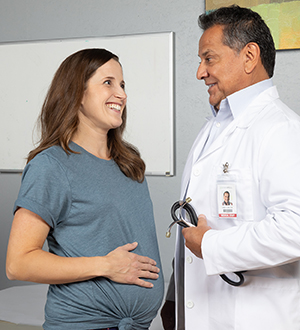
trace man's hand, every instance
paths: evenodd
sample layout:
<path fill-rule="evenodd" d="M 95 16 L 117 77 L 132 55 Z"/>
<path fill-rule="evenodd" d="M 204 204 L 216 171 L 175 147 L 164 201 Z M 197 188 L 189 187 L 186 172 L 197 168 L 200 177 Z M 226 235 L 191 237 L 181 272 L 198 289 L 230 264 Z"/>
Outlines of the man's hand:
<path fill-rule="evenodd" d="M 211 227 L 207 225 L 207 221 L 205 215 L 199 215 L 198 218 L 198 222 L 197 227 L 191 227 L 182 229 L 182 233 L 186 241 L 185 246 L 190 249 L 192 253 L 194 253 L 197 257 L 202 258 L 202 253 L 201 246 L 203 237 L 206 231 L 210 230 L 212 228 Z"/>

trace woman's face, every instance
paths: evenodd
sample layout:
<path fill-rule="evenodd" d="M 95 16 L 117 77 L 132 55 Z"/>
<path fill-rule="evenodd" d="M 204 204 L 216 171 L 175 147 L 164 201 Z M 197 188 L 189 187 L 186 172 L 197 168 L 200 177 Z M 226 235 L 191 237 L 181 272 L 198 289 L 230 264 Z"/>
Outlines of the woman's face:
<path fill-rule="evenodd" d="M 97 69 L 93 76 L 88 80 L 86 89 L 83 97 L 79 114 L 79 126 L 84 125 L 88 130 L 92 130 L 99 133 L 106 133 L 110 130 L 119 127 L 122 123 L 122 114 L 126 104 L 127 96 L 124 89 L 125 87 L 125 83 L 123 79 L 123 73 L 120 65 L 116 60 L 112 59 Z"/>

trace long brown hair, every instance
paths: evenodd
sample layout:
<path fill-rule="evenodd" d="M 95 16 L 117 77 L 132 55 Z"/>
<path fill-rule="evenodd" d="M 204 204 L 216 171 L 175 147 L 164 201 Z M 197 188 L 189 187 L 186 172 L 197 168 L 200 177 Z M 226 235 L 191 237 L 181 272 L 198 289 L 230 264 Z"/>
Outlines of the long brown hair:
<path fill-rule="evenodd" d="M 60 145 L 66 153 L 76 153 L 69 148 L 70 140 L 77 129 L 79 124 L 78 114 L 84 93 L 88 81 L 93 75 L 97 69 L 111 59 L 115 60 L 119 63 L 119 58 L 114 54 L 104 49 L 93 48 L 81 50 L 67 57 L 62 63 L 55 74 L 42 107 L 41 113 L 38 120 L 41 136 L 38 146 L 30 152 L 27 159 L 27 163 L 35 157 L 40 152 L 54 145 Z M 145 165 L 137 149 L 122 138 L 126 123 L 127 110 L 125 106 L 122 116 L 123 121 L 121 126 L 108 132 L 108 148 L 110 155 L 118 165 L 122 172 L 128 177 L 139 182 L 144 181 Z"/>

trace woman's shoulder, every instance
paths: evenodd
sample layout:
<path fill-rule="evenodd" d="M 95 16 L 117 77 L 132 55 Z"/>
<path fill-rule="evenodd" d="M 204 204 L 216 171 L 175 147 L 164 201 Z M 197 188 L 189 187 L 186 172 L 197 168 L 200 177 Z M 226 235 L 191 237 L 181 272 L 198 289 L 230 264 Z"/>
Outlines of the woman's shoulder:
<path fill-rule="evenodd" d="M 42 172 L 47 173 L 60 170 L 60 171 L 64 169 L 65 168 L 64 164 L 64 160 L 67 156 L 67 155 L 63 149 L 59 146 L 53 146 L 44 150 L 35 156 L 26 166 L 24 170 L 24 172 L 26 172 L 30 170 L 34 170 L 36 172 Z"/>
<path fill-rule="evenodd" d="M 67 157 L 67 153 L 64 151 L 62 147 L 58 145 L 54 145 L 44 150 L 39 154 L 36 156 L 41 156 L 45 155 L 49 157 L 55 158 L 56 159 L 60 159 L 66 157 Z"/>

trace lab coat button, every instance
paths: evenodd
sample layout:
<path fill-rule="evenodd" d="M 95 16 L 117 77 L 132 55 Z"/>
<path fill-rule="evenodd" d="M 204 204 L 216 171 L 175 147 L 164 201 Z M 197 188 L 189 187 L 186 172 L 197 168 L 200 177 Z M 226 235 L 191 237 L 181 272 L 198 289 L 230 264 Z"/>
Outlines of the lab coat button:
<path fill-rule="evenodd" d="M 187 263 L 191 264 L 193 261 L 193 260 L 192 256 L 188 256 L 186 259 Z"/>
<path fill-rule="evenodd" d="M 193 301 L 187 301 L 186 306 L 187 308 L 191 309 L 195 306 L 194 305 Z"/>
<path fill-rule="evenodd" d="M 196 168 L 196 170 L 195 168 L 193 172 L 195 176 L 199 176 L 200 174 L 200 170 Z"/>
<path fill-rule="evenodd" d="M 221 125 L 218 121 L 216 124 L 216 128 L 217 126 L 219 128 Z"/>

